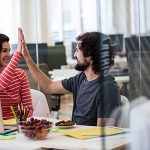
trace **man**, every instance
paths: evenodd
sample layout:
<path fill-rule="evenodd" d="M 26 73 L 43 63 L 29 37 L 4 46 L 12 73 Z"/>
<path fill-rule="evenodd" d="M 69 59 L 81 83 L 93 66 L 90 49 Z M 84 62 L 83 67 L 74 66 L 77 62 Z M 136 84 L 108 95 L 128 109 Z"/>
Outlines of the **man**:
<path fill-rule="evenodd" d="M 73 106 L 72 121 L 80 125 L 89 125 L 94 126 L 98 125 L 99 126 L 103 124 L 109 122 L 109 125 L 113 125 L 115 120 L 112 118 L 110 118 L 111 113 L 116 107 L 120 105 L 120 96 L 116 82 L 114 80 L 108 72 L 109 66 L 113 64 L 113 54 L 111 51 L 113 50 L 111 46 L 110 39 L 106 35 L 96 32 L 92 32 L 90 33 L 86 33 L 77 37 L 78 45 L 77 43 L 76 51 L 74 55 L 76 57 L 77 61 L 76 67 L 74 68 L 82 72 L 75 76 L 68 79 L 65 79 L 61 81 L 53 81 L 44 75 L 40 69 L 36 65 L 31 58 L 27 49 L 23 35 L 21 36 L 22 40 L 22 54 L 27 64 L 32 75 L 36 82 L 38 82 L 40 86 L 44 89 L 44 91 L 48 93 L 59 94 L 72 92 L 73 94 L 74 105 Z"/>

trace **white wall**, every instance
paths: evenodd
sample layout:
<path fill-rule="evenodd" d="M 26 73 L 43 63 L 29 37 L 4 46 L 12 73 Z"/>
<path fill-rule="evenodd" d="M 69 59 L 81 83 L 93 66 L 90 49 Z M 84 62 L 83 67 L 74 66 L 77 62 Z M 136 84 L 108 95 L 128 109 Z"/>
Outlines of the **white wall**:
<path fill-rule="evenodd" d="M 21 0 L 20 3 L 20 20 L 21 20 L 20 24 L 24 31 L 25 36 L 27 43 L 43 42 L 47 42 L 47 32 L 46 11 L 46 0 Z"/>

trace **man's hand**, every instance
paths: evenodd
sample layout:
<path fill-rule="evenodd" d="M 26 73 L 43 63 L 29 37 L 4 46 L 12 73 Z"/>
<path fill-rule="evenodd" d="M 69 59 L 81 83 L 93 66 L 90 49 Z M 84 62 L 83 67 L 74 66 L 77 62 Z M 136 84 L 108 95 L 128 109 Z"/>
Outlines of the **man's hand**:
<path fill-rule="evenodd" d="M 22 52 L 22 48 L 21 39 L 21 32 L 22 32 L 21 28 L 18 28 L 18 37 L 17 50 L 15 51 Z"/>
<path fill-rule="evenodd" d="M 18 31 L 18 37 L 20 39 L 18 39 L 20 46 L 21 44 L 20 48 L 21 46 L 21 51 L 20 51 L 22 54 L 24 58 L 24 59 L 28 57 L 30 57 L 30 55 L 25 41 L 23 32 L 21 28 L 19 28 Z"/>

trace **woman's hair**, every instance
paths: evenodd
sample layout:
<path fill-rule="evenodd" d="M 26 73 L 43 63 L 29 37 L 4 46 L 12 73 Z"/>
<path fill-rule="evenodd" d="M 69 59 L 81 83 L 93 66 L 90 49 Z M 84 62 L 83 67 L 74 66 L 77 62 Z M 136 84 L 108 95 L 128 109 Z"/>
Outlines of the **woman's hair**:
<path fill-rule="evenodd" d="M 104 52 L 105 48 L 108 53 L 108 66 L 110 69 L 110 66 L 114 64 L 114 47 L 113 47 L 110 39 L 109 36 L 103 34 L 98 32 L 87 32 L 83 34 L 78 36 L 76 39 L 77 41 L 81 41 L 81 44 L 78 45 L 80 50 L 83 52 L 83 56 L 85 57 L 89 57 L 90 56 L 92 60 L 92 68 L 95 73 L 103 72 L 104 71 L 101 66 L 103 66 L 100 64 L 101 62 L 100 58 L 101 59 L 100 55 L 104 55 L 103 54 L 102 52 Z M 104 59 L 105 55 L 104 57 L 102 56 Z"/>
<path fill-rule="evenodd" d="M 0 34 L 0 52 L 2 49 L 2 43 L 5 42 L 9 42 L 9 37 L 4 34 Z"/>

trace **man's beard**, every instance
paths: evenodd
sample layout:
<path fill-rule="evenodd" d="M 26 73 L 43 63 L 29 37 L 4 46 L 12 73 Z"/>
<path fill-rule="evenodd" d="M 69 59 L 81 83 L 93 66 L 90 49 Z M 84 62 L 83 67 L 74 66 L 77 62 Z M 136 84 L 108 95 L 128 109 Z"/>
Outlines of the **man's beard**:
<path fill-rule="evenodd" d="M 88 62 L 84 63 L 80 64 L 78 62 L 75 66 L 75 69 L 79 71 L 85 71 L 86 68 L 89 67 L 90 63 Z"/>

